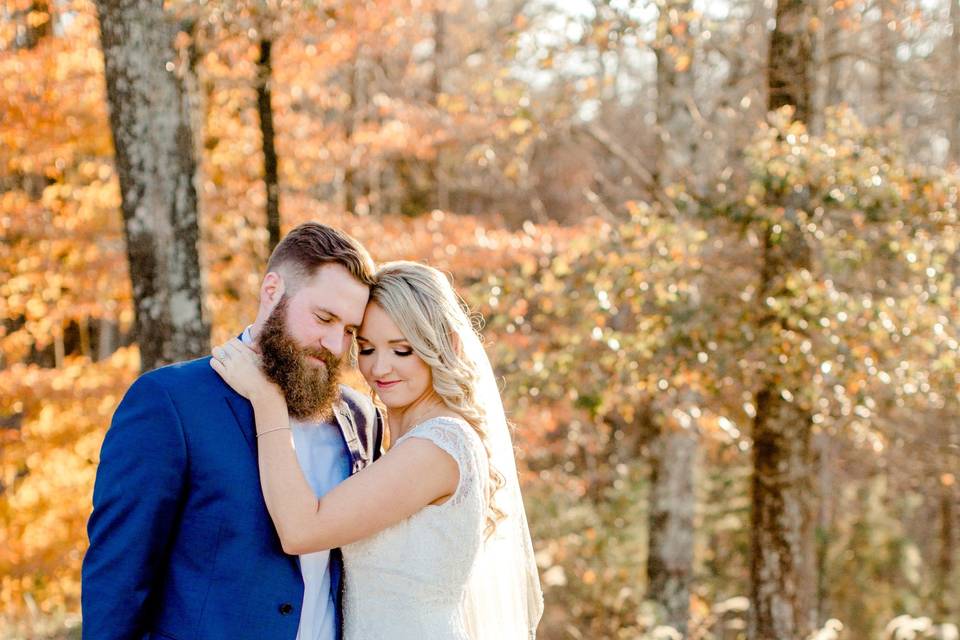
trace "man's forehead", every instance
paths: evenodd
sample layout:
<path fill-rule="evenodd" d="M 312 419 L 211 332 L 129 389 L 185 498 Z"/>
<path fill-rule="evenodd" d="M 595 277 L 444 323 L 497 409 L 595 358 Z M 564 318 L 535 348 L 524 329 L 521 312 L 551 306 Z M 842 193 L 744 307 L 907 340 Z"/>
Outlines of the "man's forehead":
<path fill-rule="evenodd" d="M 362 322 L 363 316 L 364 305 L 352 303 L 342 299 L 338 300 L 325 300 L 311 305 L 311 311 L 336 317 L 347 325 L 358 327 Z"/>
<path fill-rule="evenodd" d="M 344 269 L 339 270 L 321 269 L 298 293 L 302 296 L 308 306 L 314 311 L 323 311 L 335 315 L 347 324 L 359 325 L 362 320 L 364 311 L 369 295 L 369 288 L 354 278 Z"/>

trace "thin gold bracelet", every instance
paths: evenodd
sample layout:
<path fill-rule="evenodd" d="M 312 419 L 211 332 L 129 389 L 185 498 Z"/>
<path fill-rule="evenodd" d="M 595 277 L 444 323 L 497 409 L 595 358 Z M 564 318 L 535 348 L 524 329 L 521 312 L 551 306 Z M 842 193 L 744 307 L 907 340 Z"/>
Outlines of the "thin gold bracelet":
<path fill-rule="evenodd" d="M 256 438 L 260 439 L 259 438 L 264 435 L 274 432 L 284 430 L 290 430 L 292 431 L 291 427 L 277 427 L 272 429 L 266 430 L 256 434 Z"/>

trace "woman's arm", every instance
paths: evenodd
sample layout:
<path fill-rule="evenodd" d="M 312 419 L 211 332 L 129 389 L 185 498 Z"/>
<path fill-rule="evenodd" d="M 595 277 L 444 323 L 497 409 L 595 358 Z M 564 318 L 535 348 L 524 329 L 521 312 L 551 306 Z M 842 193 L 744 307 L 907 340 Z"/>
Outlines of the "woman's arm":
<path fill-rule="evenodd" d="M 264 377 L 258 366 L 256 353 L 235 340 L 214 350 L 224 349 L 228 357 L 212 359 L 211 365 L 233 388 L 250 400 L 254 408 L 258 442 L 258 456 L 262 493 L 285 552 L 298 555 L 341 546 L 369 536 L 416 513 L 427 505 L 453 493 L 459 480 L 459 468 L 453 458 L 431 442 L 417 438 L 409 439 L 360 472 L 349 478 L 318 500 L 301 472 L 292 440 L 286 403 L 278 387 Z"/>
<path fill-rule="evenodd" d="M 297 462 L 289 432 L 280 431 L 263 436 L 259 442 L 259 459 L 261 483 L 266 503 L 286 553 L 298 555 L 342 546 L 367 537 L 414 514 L 429 504 L 454 493 L 459 479 L 459 469 L 451 456 L 427 440 L 410 438 L 358 473 L 348 478 L 318 500 L 304 479 Z"/>

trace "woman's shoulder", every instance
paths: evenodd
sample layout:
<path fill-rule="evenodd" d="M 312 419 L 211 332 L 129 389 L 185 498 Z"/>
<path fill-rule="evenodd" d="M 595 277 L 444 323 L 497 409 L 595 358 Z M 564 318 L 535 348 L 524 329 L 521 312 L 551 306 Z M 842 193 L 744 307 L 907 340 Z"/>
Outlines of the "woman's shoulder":
<path fill-rule="evenodd" d="M 413 427 L 413 429 L 423 428 L 427 428 L 432 425 L 452 425 L 467 429 L 472 429 L 467 421 L 459 414 L 451 413 L 449 414 L 443 414 L 431 417 L 424 420 Z"/>
<path fill-rule="evenodd" d="M 398 441 L 412 437 L 428 439 L 458 458 L 467 451 L 483 446 L 476 431 L 463 417 L 455 414 L 450 414 L 431 417 L 417 424 L 401 437 Z"/>
<path fill-rule="evenodd" d="M 474 428 L 461 416 L 457 414 L 445 414 L 432 417 L 422 421 L 413 427 L 410 432 L 418 431 L 422 432 L 427 431 L 433 431 L 448 432 L 465 436 L 469 434 L 475 434 Z"/>

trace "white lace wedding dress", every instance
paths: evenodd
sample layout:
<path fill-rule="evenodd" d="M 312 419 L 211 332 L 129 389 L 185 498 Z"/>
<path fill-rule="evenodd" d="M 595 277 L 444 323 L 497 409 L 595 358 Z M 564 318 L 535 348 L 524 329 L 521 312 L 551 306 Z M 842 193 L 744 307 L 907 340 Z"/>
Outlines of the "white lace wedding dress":
<path fill-rule="evenodd" d="M 394 446 L 411 437 L 428 439 L 452 456 L 459 466 L 460 478 L 454 494 L 441 505 L 429 505 L 409 518 L 368 538 L 342 548 L 345 571 L 345 592 L 343 606 L 345 640 L 469 640 L 462 611 L 462 602 L 467 582 L 482 542 L 486 509 L 484 491 L 488 470 L 488 461 L 481 439 L 466 422 L 455 418 L 439 417 L 420 423 L 397 440 Z"/>

